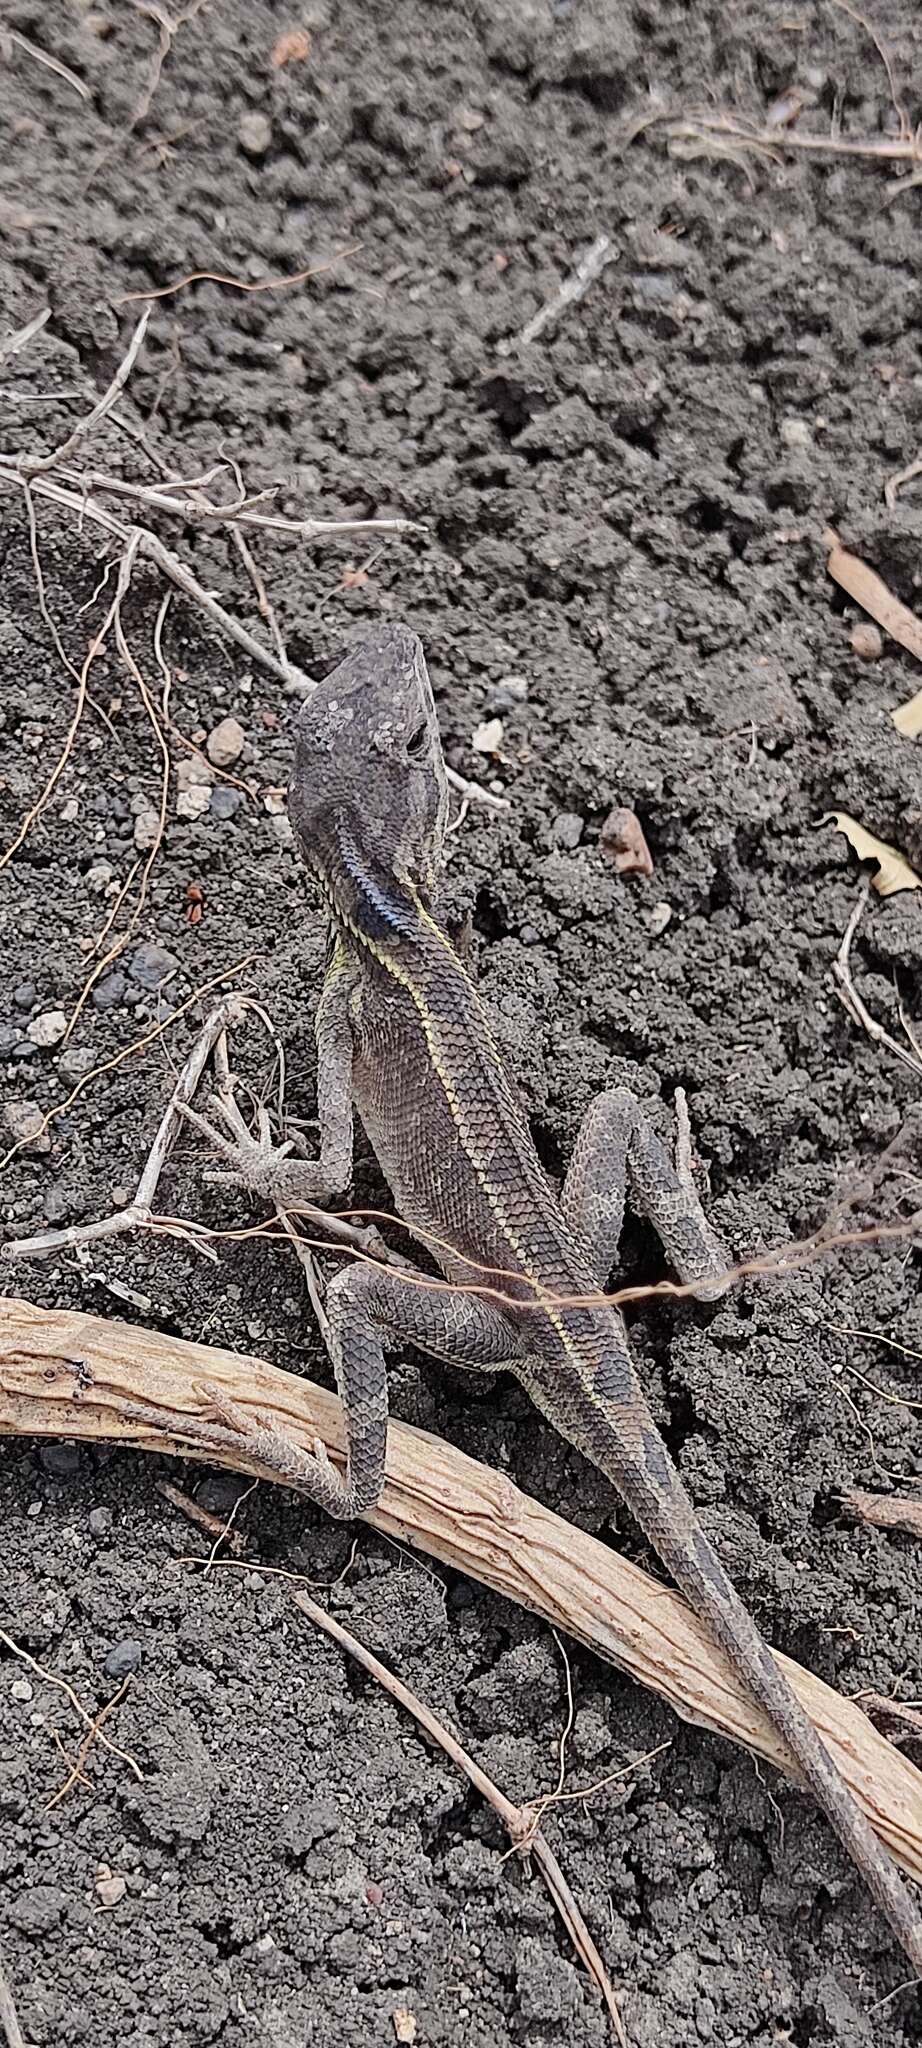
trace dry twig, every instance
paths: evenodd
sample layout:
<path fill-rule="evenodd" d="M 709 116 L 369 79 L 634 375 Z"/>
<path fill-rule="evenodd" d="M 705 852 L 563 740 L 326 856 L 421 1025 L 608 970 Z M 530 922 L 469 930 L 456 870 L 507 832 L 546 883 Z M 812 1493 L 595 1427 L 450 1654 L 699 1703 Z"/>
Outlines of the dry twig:
<path fill-rule="evenodd" d="M 922 660 L 922 623 L 911 610 L 895 597 L 881 577 L 854 554 L 843 548 L 835 531 L 830 528 L 824 533 L 824 541 L 828 549 L 827 570 L 830 576 L 894 639 L 918 660 Z M 922 732 L 922 689 L 914 697 L 890 713 L 893 723 L 904 737 L 914 738 Z"/>
<path fill-rule="evenodd" d="M 0 2026 L 8 2048 L 28 2048 L 26 2043 L 19 2020 L 10 1983 L 0 1953 Z"/>
<path fill-rule="evenodd" d="M 844 1507 L 857 1521 L 886 1530 L 898 1531 L 917 1538 L 922 1537 L 922 1498 L 910 1499 L 871 1493 L 858 1489 L 850 1489 L 842 1495 Z"/>
<path fill-rule="evenodd" d="M 94 1739 L 98 1739 L 104 1747 L 129 1767 L 138 1782 L 143 1782 L 143 1773 L 135 1758 L 100 1731 L 100 1715 L 94 1718 L 83 1705 L 69 1682 L 40 1664 L 5 1631 L 0 1627 L 0 1641 L 44 1682 L 63 1691 L 86 1728 Z M 76 1384 L 73 1365 L 71 1371 L 72 1384 Z"/>
<path fill-rule="evenodd" d="M 4 42 L 20 49 L 34 60 L 67 83 L 84 102 L 92 97 L 89 87 L 60 59 L 36 45 L 32 40 L 19 31 L 10 27 L 1 27 L 0 32 L 0 48 Z"/>
<path fill-rule="evenodd" d="M 293 1603 L 318 1627 L 359 1664 L 404 1708 L 469 1780 L 502 1820 L 514 1849 L 534 1858 L 577 1952 L 602 1993 L 619 2043 L 627 2047 L 622 2021 L 607 1972 L 558 1861 L 532 1814 L 509 1801 L 433 1711 L 330 1614 L 302 1591 L 291 1592 Z"/>
<path fill-rule="evenodd" d="M 858 896 L 833 963 L 831 972 L 841 1001 L 851 1017 L 866 1033 L 874 1043 L 880 1044 L 922 1080 L 922 1061 L 909 1028 L 905 1023 L 909 1050 L 898 1041 L 873 1017 L 856 988 L 851 970 L 851 950 L 858 927 L 867 905 L 872 884 L 870 876 L 865 876 L 860 886 Z"/>
<path fill-rule="evenodd" d="M 379 1505 L 365 1518 L 371 1526 L 512 1598 L 662 1695 L 683 1717 L 727 1736 L 782 1770 L 791 1767 L 784 1746 L 700 1623 L 676 1594 L 524 1494 L 508 1479 L 426 1433 L 392 1420 L 389 1431 L 387 1481 Z M 214 1423 L 210 1386 L 246 1415 L 270 1418 L 274 1428 L 309 1451 L 318 1435 L 341 1468 L 343 1451 L 341 1408 L 334 1394 L 255 1358 L 180 1340 L 168 1334 L 63 1311 L 50 1312 L 11 1297 L 0 1304 L 0 1433 L 110 1441 L 207 1461 L 279 1484 L 276 1472 L 262 1466 L 240 1434 Z M 922 1774 L 881 1737 L 855 1706 L 780 1653 L 778 1661 L 875 1829 L 907 1873 L 922 1881 Z M 79 1386 L 73 1359 L 82 1360 Z"/>

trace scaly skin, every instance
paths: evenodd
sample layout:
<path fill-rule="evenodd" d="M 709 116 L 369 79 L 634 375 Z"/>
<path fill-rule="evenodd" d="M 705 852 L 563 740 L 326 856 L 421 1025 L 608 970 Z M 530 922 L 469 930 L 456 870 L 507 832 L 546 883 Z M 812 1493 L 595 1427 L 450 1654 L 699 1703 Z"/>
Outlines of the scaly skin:
<path fill-rule="evenodd" d="M 318 1163 L 232 1155 L 248 1185 L 287 1201 L 332 1199 L 349 1185 L 352 1151 L 352 1103 L 358 1110 L 406 1223 L 420 1234 L 453 1287 L 443 1291 L 383 1269 L 354 1266 L 339 1274 L 327 1294 L 334 1363 L 346 1413 L 349 1453 L 345 1483 L 321 1457 L 296 1456 L 277 1443 L 278 1464 L 333 1514 L 349 1517 L 373 1505 L 383 1481 L 387 1412 L 384 1347 L 405 1341 L 474 1369 L 506 1367 L 520 1379 L 554 1427 L 610 1478 L 659 1556 L 786 1743 L 794 1773 L 807 1783 L 917 1970 L 922 1975 L 922 1923 L 906 1885 L 858 1807 L 702 1531 L 637 1382 L 621 1316 L 600 1297 L 616 1252 L 627 1178 L 637 1207 L 654 1221 L 675 1268 L 708 1299 L 724 1291 L 726 1261 L 702 1214 L 685 1163 L 676 1170 L 627 1090 L 605 1095 L 589 1114 L 560 1198 L 542 1168 L 475 987 L 437 922 L 437 891 L 447 810 L 447 791 L 433 699 L 420 642 L 399 625 L 368 640 L 319 686 L 299 715 L 290 811 L 304 858 L 322 887 L 336 938 L 318 1018 L 318 1095 L 322 1148 Z"/>

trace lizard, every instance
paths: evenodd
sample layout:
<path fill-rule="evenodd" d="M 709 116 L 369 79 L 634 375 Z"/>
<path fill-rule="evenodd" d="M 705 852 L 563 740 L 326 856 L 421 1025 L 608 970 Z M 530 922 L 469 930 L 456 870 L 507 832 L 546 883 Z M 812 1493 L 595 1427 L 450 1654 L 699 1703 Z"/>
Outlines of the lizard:
<path fill-rule="evenodd" d="M 421 641 L 408 626 L 381 627 L 349 653 L 300 706 L 288 804 L 296 841 L 328 911 L 332 943 L 316 1016 L 319 1157 L 311 1162 L 236 1127 L 233 1142 L 199 1117 L 237 1182 L 284 1207 L 334 1203 L 350 1186 L 357 1110 L 405 1225 L 428 1247 L 446 1283 L 369 1261 L 349 1263 L 332 1279 L 326 1295 L 327 1338 L 345 1418 L 347 1453 L 343 1477 L 318 1443 L 311 1454 L 255 1423 L 262 1455 L 332 1517 L 351 1519 L 374 1507 L 384 1483 L 388 1408 L 385 1352 L 405 1342 L 461 1368 L 512 1372 L 557 1431 L 609 1478 L 654 1550 L 782 1738 L 795 1775 L 808 1786 L 921 1976 L 922 1920 L 910 1891 L 855 1800 L 710 1543 L 659 1432 L 636 1375 L 621 1313 L 604 1295 L 617 1252 L 628 1188 L 634 1208 L 653 1224 L 679 1277 L 703 1300 L 719 1298 L 732 1282 L 725 1251 L 705 1215 L 694 1185 L 687 1112 L 678 1094 L 679 1138 L 674 1162 L 631 1091 L 605 1090 L 588 1108 L 559 1194 L 541 1163 L 475 981 L 439 921 L 440 873 L 450 800 L 433 693 Z"/>

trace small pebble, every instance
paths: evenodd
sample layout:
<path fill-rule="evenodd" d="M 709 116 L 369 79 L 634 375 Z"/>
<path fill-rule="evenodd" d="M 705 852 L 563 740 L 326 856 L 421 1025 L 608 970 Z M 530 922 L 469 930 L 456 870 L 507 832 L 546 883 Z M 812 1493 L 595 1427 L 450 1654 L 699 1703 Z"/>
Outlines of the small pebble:
<path fill-rule="evenodd" d="M 90 1048 L 70 1045 L 61 1054 L 57 1062 L 57 1069 L 62 1078 L 73 1083 L 83 1078 L 96 1065 L 96 1057 Z"/>
<path fill-rule="evenodd" d="M 33 1697 L 33 1687 L 27 1678 L 18 1678 L 13 1681 L 10 1688 L 11 1697 L 19 1703 L 29 1703 Z"/>
<path fill-rule="evenodd" d="M 159 830 L 159 816 L 153 809 L 145 808 L 138 812 L 134 822 L 133 835 L 135 848 L 140 852 L 149 850 L 155 845 Z"/>
<path fill-rule="evenodd" d="M 67 1025 L 67 1015 L 59 1009 L 42 1013 L 31 1021 L 27 1028 L 27 1034 L 34 1044 L 44 1049 L 49 1049 L 59 1043 L 66 1033 Z"/>
<path fill-rule="evenodd" d="M 673 916 L 672 906 L 666 900 L 661 900 L 652 906 L 647 922 L 649 929 L 653 936 L 659 936 L 665 931 Z"/>
<path fill-rule="evenodd" d="M 127 1890 L 127 1880 L 120 1873 L 114 1873 L 105 1865 L 100 1865 L 95 1880 L 95 1890 L 103 1905 L 112 1908 L 124 1897 Z"/>
<path fill-rule="evenodd" d="M 79 1447 L 72 1443 L 63 1442 L 43 1446 L 39 1452 L 39 1461 L 44 1471 L 50 1476 L 61 1479 L 73 1479 L 79 1475 L 81 1468 L 81 1456 Z"/>
<path fill-rule="evenodd" d="M 870 622 L 861 620 L 852 627 L 849 637 L 851 648 L 858 657 L 866 661 L 875 661 L 880 658 L 883 650 L 882 636 L 876 625 Z"/>
<path fill-rule="evenodd" d="M 16 1008 L 23 1011 L 29 1011 L 33 1006 L 36 1000 L 36 990 L 32 982 L 25 982 L 18 985 L 13 992 L 13 1002 Z"/>
<path fill-rule="evenodd" d="M 478 725 L 471 737 L 471 744 L 474 751 L 484 755 L 491 755 L 497 752 L 502 743 L 503 735 L 503 725 L 501 719 L 495 717 Z"/>
<path fill-rule="evenodd" d="M 110 1650 L 104 1661 L 104 1670 L 110 1678 L 121 1679 L 135 1672 L 140 1666 L 142 1659 L 142 1646 L 137 1640 L 128 1638 L 121 1641 Z"/>
<path fill-rule="evenodd" d="M 245 744 L 245 732 L 235 717 L 227 716 L 210 732 L 206 742 L 206 752 L 211 763 L 218 768 L 227 769 L 233 766 L 238 760 Z"/>
<path fill-rule="evenodd" d="M 210 792 L 208 785 L 199 782 L 189 784 L 186 789 L 178 791 L 175 805 L 177 816 L 190 820 L 194 820 L 204 815 L 209 808 Z"/>
<path fill-rule="evenodd" d="M 129 964 L 129 971 L 132 977 L 141 987 L 150 992 L 156 992 L 167 978 L 177 971 L 180 964 L 176 956 L 155 942 L 145 941 L 138 947 Z"/>
<path fill-rule="evenodd" d="M 98 1011 L 104 1013 L 114 1008 L 123 1001 L 127 985 L 125 976 L 117 970 L 106 976 L 93 987 L 91 999 L 94 1006 Z"/>
<path fill-rule="evenodd" d="M 235 815 L 242 802 L 241 792 L 225 785 L 218 785 L 212 790 L 210 798 L 210 809 L 213 816 L 221 821 L 228 821 Z"/>
<path fill-rule="evenodd" d="M 113 1520 L 113 1513 L 108 1507 L 100 1506 L 91 1510 L 88 1519 L 88 1527 L 90 1532 L 94 1537 L 99 1538 L 108 1534 L 112 1526 Z"/>
<path fill-rule="evenodd" d="M 254 111 L 243 114 L 238 125 L 238 139 L 241 147 L 247 155 L 254 159 L 262 158 L 272 146 L 272 130 L 270 122 L 264 114 Z"/>
<path fill-rule="evenodd" d="M 552 832 L 555 843 L 561 847 L 572 850 L 578 846 L 582 835 L 583 827 L 583 818 L 575 813 L 563 812 L 553 820 Z"/>
<path fill-rule="evenodd" d="M 780 429 L 781 439 L 789 449 L 803 451 L 813 447 L 813 435 L 810 425 L 806 420 L 796 417 L 789 417 L 782 420 Z"/>
<path fill-rule="evenodd" d="M 44 1121 L 39 1105 L 33 1101 L 9 1102 L 4 1105 L 3 1118 L 6 1129 L 12 1139 L 26 1151 L 36 1155 L 49 1153 L 51 1146 L 51 1138 L 43 1127 Z"/>

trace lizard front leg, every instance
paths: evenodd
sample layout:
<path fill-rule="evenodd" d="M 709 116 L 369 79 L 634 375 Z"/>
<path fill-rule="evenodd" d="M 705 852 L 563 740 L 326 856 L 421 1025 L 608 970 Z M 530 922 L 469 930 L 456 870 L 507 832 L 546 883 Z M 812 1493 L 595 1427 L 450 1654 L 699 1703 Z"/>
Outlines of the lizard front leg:
<path fill-rule="evenodd" d="M 320 1444 L 309 1454 L 272 1428 L 243 1417 L 240 1410 L 224 1411 L 223 1419 L 245 1436 L 255 1455 L 336 1519 L 352 1519 L 375 1505 L 384 1483 L 388 1410 L 385 1351 L 408 1342 L 462 1368 L 496 1371 L 510 1364 L 518 1352 L 517 1335 L 500 1310 L 474 1296 L 451 1290 L 439 1279 L 409 1267 L 399 1274 L 370 1264 L 354 1265 L 336 1274 L 326 1296 L 330 1352 L 345 1419 L 347 1453 L 345 1477 L 339 1476 Z"/>
<path fill-rule="evenodd" d="M 604 1091 L 592 1104 L 584 1117 L 560 1198 L 564 1214 L 588 1251 L 600 1287 L 605 1285 L 614 1264 L 623 1221 L 626 1190 L 630 1190 L 634 1207 L 652 1223 L 681 1280 L 692 1284 L 701 1299 L 714 1299 L 726 1291 L 728 1259 L 702 1208 L 692 1176 L 690 1129 L 684 1091 L 676 1090 L 677 1138 L 675 1163 L 670 1158 L 636 1098 L 626 1087 Z"/>
<path fill-rule="evenodd" d="M 230 1138 L 193 1112 L 187 1118 L 200 1129 L 226 1162 L 226 1170 L 211 1178 L 229 1181 L 280 1207 L 294 1209 L 302 1204 L 322 1207 L 346 1192 L 352 1178 L 353 1142 L 352 1068 L 354 1048 L 352 1006 L 358 977 L 353 961 L 341 941 L 336 941 L 328 965 L 315 1018 L 317 1053 L 317 1106 L 320 1135 L 320 1157 L 313 1161 L 290 1156 L 290 1145 L 272 1146 L 266 1116 L 261 1117 L 260 1138 L 252 1138 L 231 1096 L 218 1096 L 215 1109 L 230 1130 Z"/>

